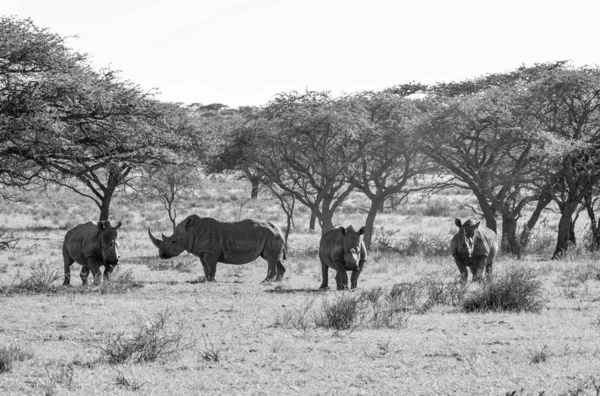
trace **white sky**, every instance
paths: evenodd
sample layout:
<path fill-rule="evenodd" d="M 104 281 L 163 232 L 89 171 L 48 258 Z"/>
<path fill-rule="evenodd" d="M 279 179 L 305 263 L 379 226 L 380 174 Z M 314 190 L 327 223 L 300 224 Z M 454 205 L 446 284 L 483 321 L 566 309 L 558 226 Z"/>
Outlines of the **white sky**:
<path fill-rule="evenodd" d="M 427 83 L 465 79 L 491 73 L 511 70 L 523 64 L 569 59 L 577 66 L 600 64 L 597 0 L 506 0 L 502 1 L 448 0 L 371 0 L 365 1 L 337 0 L 0 0 L 0 15 L 32 19 L 37 26 L 49 28 L 62 36 L 79 35 L 68 42 L 74 49 L 91 55 L 92 65 L 98 68 L 107 66 L 122 71 L 121 75 L 147 89 L 158 87 L 162 101 L 208 104 L 218 102 L 233 106 L 266 104 L 276 93 L 296 90 L 330 90 L 334 94 L 380 89 L 411 81 Z"/>

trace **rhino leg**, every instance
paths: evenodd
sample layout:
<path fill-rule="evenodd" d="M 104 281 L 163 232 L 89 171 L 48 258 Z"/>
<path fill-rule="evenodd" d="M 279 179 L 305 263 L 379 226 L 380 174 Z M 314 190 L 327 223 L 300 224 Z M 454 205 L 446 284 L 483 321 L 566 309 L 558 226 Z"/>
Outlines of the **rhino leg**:
<path fill-rule="evenodd" d="M 487 256 L 478 256 L 473 258 L 473 264 L 471 268 L 473 275 L 473 280 L 477 282 L 482 282 L 484 279 L 484 274 L 486 270 Z"/>
<path fill-rule="evenodd" d="M 210 254 L 204 254 L 201 258 L 201 263 L 202 261 L 203 268 L 205 275 L 206 281 L 212 282 L 215 281 L 216 270 L 218 259 L 214 255 Z"/>
<path fill-rule="evenodd" d="M 98 258 L 92 257 L 88 257 L 87 262 L 88 271 L 93 275 L 94 281 L 94 286 L 96 286 L 100 285 L 102 276 L 100 269 L 101 265 L 102 267 L 102 262 L 97 259 Z M 85 280 L 84 284 L 87 284 L 87 275 L 86 273 Z M 82 281 L 83 279 L 83 268 L 82 270 Z"/>
<path fill-rule="evenodd" d="M 361 260 L 359 263 L 358 269 L 353 271 L 352 270 L 351 281 L 351 287 L 352 289 L 357 288 L 357 285 L 360 274 L 362 271 L 365 261 L 366 260 Z"/>
<path fill-rule="evenodd" d="M 348 278 L 344 263 L 345 262 L 341 262 L 337 261 L 334 264 L 336 271 L 337 269 L 336 280 L 337 286 L 337 290 L 343 290 L 348 289 Z"/>
<path fill-rule="evenodd" d="M 66 248 L 63 244 L 63 248 L 64 270 L 64 280 L 63 285 L 66 286 L 70 286 L 71 274 L 70 268 L 74 261 L 71 257 L 66 250 Z"/>
<path fill-rule="evenodd" d="M 357 270 L 353 270 L 352 273 L 350 281 L 351 281 L 351 287 L 352 289 L 357 288 L 358 279 L 360 275 L 361 270 L 359 269 Z"/>
<path fill-rule="evenodd" d="M 320 256 L 322 275 L 322 282 L 320 286 L 320 289 L 329 289 L 328 284 L 328 273 L 329 267 L 325 263 L 321 257 Z"/>
<path fill-rule="evenodd" d="M 116 265 L 106 264 L 105 267 L 104 274 L 103 272 L 103 277 L 105 281 L 109 281 L 110 276 L 114 269 Z"/>
<path fill-rule="evenodd" d="M 281 261 L 282 260 L 278 260 L 277 263 L 277 281 L 281 281 L 282 280 L 286 270 Z"/>
<path fill-rule="evenodd" d="M 88 283 L 88 278 L 90 271 L 88 267 L 84 266 L 83 266 L 80 273 L 80 277 L 82 281 L 82 283 L 85 287 Z"/>
<path fill-rule="evenodd" d="M 486 280 L 488 281 L 492 279 L 493 271 L 493 261 L 487 264 L 485 272 L 486 272 Z"/>
<path fill-rule="evenodd" d="M 461 283 L 466 283 L 468 279 L 468 266 L 466 262 L 461 257 L 455 256 L 454 257 L 455 261 L 460 273 Z"/>

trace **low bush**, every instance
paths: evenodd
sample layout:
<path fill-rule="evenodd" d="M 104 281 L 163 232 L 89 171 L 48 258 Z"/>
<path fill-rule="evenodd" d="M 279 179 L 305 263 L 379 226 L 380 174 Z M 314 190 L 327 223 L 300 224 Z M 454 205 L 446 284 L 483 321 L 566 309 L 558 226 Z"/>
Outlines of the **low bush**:
<path fill-rule="evenodd" d="M 323 300 L 321 310 L 314 320 L 317 327 L 321 327 L 329 329 L 342 330 L 349 329 L 361 315 L 362 308 L 363 308 L 361 304 L 362 296 L 360 295 L 348 293 L 343 293 L 331 301 L 327 299 Z"/>
<path fill-rule="evenodd" d="M 126 293 L 133 289 L 143 287 L 143 283 L 135 279 L 131 270 L 124 271 L 120 271 L 117 266 L 117 270 L 111 274 L 111 277 L 109 281 L 104 280 L 99 289 L 101 294 L 121 294 Z"/>
<path fill-rule="evenodd" d="M 542 308 L 544 304 L 542 297 L 542 282 L 537 278 L 537 274 L 533 270 L 520 267 L 513 267 L 503 274 L 498 274 L 491 280 L 485 283 L 477 290 L 472 294 L 466 297 L 462 305 L 467 312 L 482 311 L 512 311 L 519 312 L 523 311 L 532 312 L 539 312 Z"/>
<path fill-rule="evenodd" d="M 173 310 L 167 309 L 158 313 L 153 321 L 138 324 L 137 328 L 133 333 L 128 335 L 123 332 L 118 332 L 109 336 L 105 345 L 100 348 L 109 364 L 117 364 L 127 362 L 138 363 L 149 362 L 170 357 L 175 354 L 193 347 L 195 343 L 194 339 L 185 331 L 185 322 L 175 320 Z"/>
<path fill-rule="evenodd" d="M 32 358 L 33 354 L 30 350 L 14 345 L 6 345 L 4 346 L 0 346 L 0 374 L 6 372 L 11 371 L 15 362 L 20 361 L 24 361 Z"/>

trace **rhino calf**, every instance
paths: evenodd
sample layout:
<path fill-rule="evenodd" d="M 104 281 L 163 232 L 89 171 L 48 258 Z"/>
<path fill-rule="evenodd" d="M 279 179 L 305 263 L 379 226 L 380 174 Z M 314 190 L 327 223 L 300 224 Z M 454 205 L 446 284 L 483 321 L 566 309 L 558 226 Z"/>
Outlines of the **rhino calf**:
<path fill-rule="evenodd" d="M 148 228 L 148 233 L 152 242 L 159 250 L 159 257 L 164 260 L 181 254 L 184 250 L 199 257 L 202 264 L 207 281 L 214 281 L 218 262 L 237 265 L 250 263 L 260 256 L 268 262 L 267 276 L 265 281 L 280 281 L 286 271 L 281 261 L 285 258 L 285 246 L 284 237 L 279 227 L 272 222 L 248 219 L 236 222 L 222 222 L 212 218 L 201 218 L 196 215 L 190 215 L 176 226 L 174 233 L 170 238 L 162 234 L 162 240 L 154 237 Z"/>
<path fill-rule="evenodd" d="M 70 267 L 75 261 L 82 266 L 80 276 L 84 285 L 87 285 L 89 273 L 92 272 L 94 279 L 94 285 L 101 284 L 100 267 L 104 265 L 104 279 L 108 280 L 110 274 L 118 263 L 119 257 L 118 244 L 117 240 L 118 236 L 118 230 L 121 226 L 120 221 L 116 226 L 112 226 L 109 221 L 102 221 L 100 222 L 90 222 L 78 225 L 67 232 L 63 245 L 62 250 L 64 261 L 64 281 L 63 285 L 70 285 L 71 274 L 70 273 Z"/>
<path fill-rule="evenodd" d="M 493 262 L 498 250 L 497 236 L 495 232 L 483 226 L 480 227 L 480 222 L 470 219 L 462 223 L 460 219 L 455 219 L 455 223 L 459 228 L 458 232 L 454 235 L 451 241 L 451 252 L 459 269 L 462 281 L 466 282 L 468 278 L 468 272 L 467 267 L 471 269 L 472 275 L 474 281 L 482 281 L 484 272 L 487 279 L 491 279 L 493 268 Z"/>
<path fill-rule="evenodd" d="M 337 271 L 336 278 L 337 290 L 341 290 L 348 289 L 348 277 L 346 271 L 352 271 L 351 280 L 351 288 L 357 288 L 358 279 L 366 261 L 367 257 L 366 247 L 365 247 L 362 236 L 365 230 L 364 226 L 357 231 L 351 226 L 346 228 L 340 227 L 331 230 L 322 235 L 319 248 L 319 256 L 321 264 L 322 274 L 322 283 L 319 289 L 328 289 L 328 270 L 331 268 Z"/>

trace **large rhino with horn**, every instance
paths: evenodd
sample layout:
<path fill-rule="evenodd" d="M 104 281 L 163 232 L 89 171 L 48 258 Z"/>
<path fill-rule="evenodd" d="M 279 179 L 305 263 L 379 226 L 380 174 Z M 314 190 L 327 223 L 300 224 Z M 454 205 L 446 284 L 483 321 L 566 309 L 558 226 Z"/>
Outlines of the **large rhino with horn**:
<path fill-rule="evenodd" d="M 367 257 L 367 252 L 362 236 L 366 230 L 364 226 L 357 231 L 351 224 L 348 228 L 341 227 L 335 228 L 322 235 L 319 248 L 319 256 L 321 264 L 322 274 L 322 283 L 319 289 L 328 289 L 328 274 L 329 268 L 336 270 L 336 280 L 337 290 L 341 290 L 348 289 L 348 278 L 347 271 L 352 271 L 350 282 L 351 288 L 357 288 L 358 279 L 366 261 Z"/>
<path fill-rule="evenodd" d="M 285 258 L 285 245 L 283 233 L 279 227 L 271 222 L 248 219 L 236 222 L 222 222 L 212 218 L 201 218 L 192 214 L 176 226 L 174 233 L 170 238 L 162 234 L 162 240 L 156 239 L 148 228 L 149 236 L 153 243 L 159 250 L 159 257 L 164 260 L 181 254 L 184 250 L 199 257 L 202 264 L 207 281 L 214 281 L 218 262 L 237 265 L 249 263 L 260 256 L 268 262 L 268 269 L 265 281 L 282 280 L 285 270 L 281 260 Z"/>
<path fill-rule="evenodd" d="M 470 219 L 462 223 L 460 219 L 456 218 L 455 225 L 459 228 L 458 232 L 454 235 L 451 241 L 451 251 L 460 273 L 462 282 L 466 282 L 468 278 L 468 272 L 467 268 L 470 268 L 474 281 L 479 281 L 483 280 L 484 272 L 487 279 L 491 279 L 493 268 L 493 262 L 498 250 L 497 234 L 492 230 L 480 225 L 480 222 Z"/>
<path fill-rule="evenodd" d="M 94 285 L 100 284 L 101 278 L 100 267 L 104 266 L 104 271 L 103 276 L 105 280 L 109 280 L 109 276 L 118 262 L 120 257 L 118 247 L 118 229 L 122 226 L 120 221 L 115 227 L 108 221 L 102 221 L 98 222 L 88 222 L 77 226 L 68 231 L 65 237 L 62 249 L 64 261 L 64 280 L 63 285 L 70 285 L 71 276 L 70 267 L 75 261 L 82 266 L 80 277 L 84 285 L 87 285 L 88 277 L 91 271 L 94 278 Z"/>

